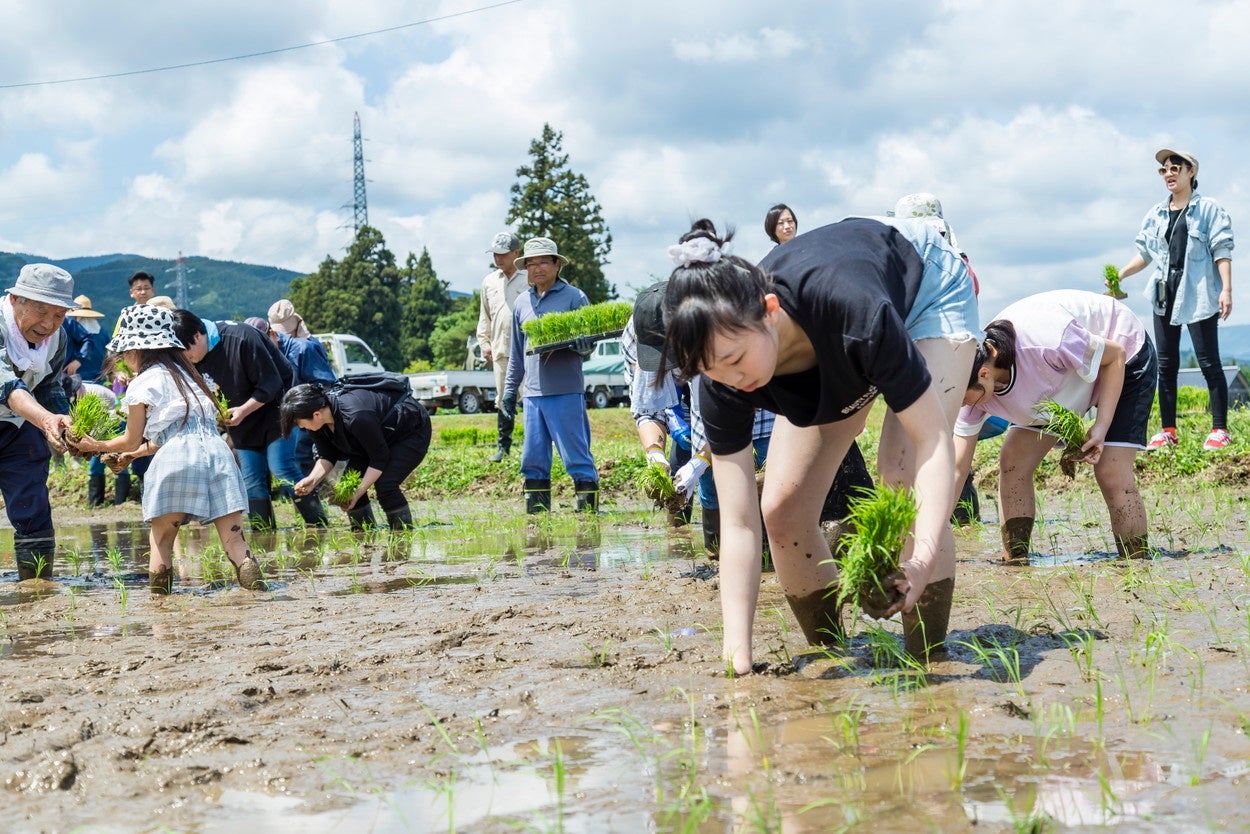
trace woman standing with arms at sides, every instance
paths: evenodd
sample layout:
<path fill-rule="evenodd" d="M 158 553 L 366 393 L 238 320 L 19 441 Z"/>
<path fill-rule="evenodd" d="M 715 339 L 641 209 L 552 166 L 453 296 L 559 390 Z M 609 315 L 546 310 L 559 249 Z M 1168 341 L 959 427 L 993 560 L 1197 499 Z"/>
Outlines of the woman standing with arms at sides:
<path fill-rule="evenodd" d="M 770 208 L 766 214 L 764 226 L 767 235 L 775 244 L 783 244 L 794 238 L 797 234 L 797 221 L 793 210 L 785 204 L 776 204 Z"/>
<path fill-rule="evenodd" d="M 128 386 L 122 402 L 128 407 L 125 434 L 108 442 L 85 438 L 74 446 L 85 452 L 136 452 L 141 455 L 155 454 L 146 475 L 142 501 L 144 520 L 151 524 L 150 587 L 153 594 L 170 594 L 173 581 L 173 552 L 179 528 L 190 520 L 213 523 L 242 588 L 253 590 L 267 590 L 258 565 L 243 536 L 243 511 L 247 506 L 243 476 L 226 442 L 216 433 L 217 407 L 206 381 L 186 357 L 184 344 L 174 334 L 172 313 L 153 305 L 135 305 L 122 310 L 117 334 L 107 346 L 108 352 L 121 355 L 137 375 Z"/>
<path fill-rule="evenodd" d="M 926 658 L 944 644 L 954 585 L 954 542 L 948 522 L 955 498 L 952 426 L 962 400 L 979 336 L 975 298 L 965 264 L 932 228 L 915 221 L 853 218 L 808 232 L 770 253 L 758 267 L 723 251 L 724 240 L 696 226 L 670 252 L 677 263 L 665 295 L 665 361 L 684 376 L 704 375 L 701 410 L 714 459 L 713 470 L 721 506 L 721 590 L 725 658 L 736 674 L 753 671 L 751 633 L 761 570 L 761 501 L 774 562 L 786 597 L 804 598 L 829 589 L 838 576 L 818 520 L 830 483 L 880 392 L 889 406 L 880 439 L 878 469 L 885 483 L 915 485 L 919 506 L 912 538 L 900 556 L 901 568 L 891 579 L 901 597 L 884 615 L 902 611 L 906 648 L 915 657 Z M 762 498 L 757 497 L 750 427 L 757 406 L 777 413 Z M 836 610 L 827 612 L 831 628 L 841 628 Z"/>
<path fill-rule="evenodd" d="M 1121 269 L 1121 278 L 1130 277 L 1153 263 L 1156 267 L 1143 293 L 1153 304 L 1155 341 L 1158 352 L 1159 378 L 1158 385 L 1162 430 L 1150 439 L 1146 448 L 1152 450 L 1177 444 L 1176 406 L 1181 326 L 1186 324 L 1211 397 L 1212 428 L 1202 448 L 1219 451 L 1232 443 L 1227 428 L 1228 386 L 1222 370 L 1218 339 L 1218 322 L 1228 318 L 1232 309 L 1231 256 L 1234 246 L 1231 218 L 1217 202 L 1197 193 L 1198 159 L 1188 152 L 1164 148 L 1157 153 L 1158 171 L 1170 196 L 1148 212 L 1135 242 L 1138 254 Z"/>

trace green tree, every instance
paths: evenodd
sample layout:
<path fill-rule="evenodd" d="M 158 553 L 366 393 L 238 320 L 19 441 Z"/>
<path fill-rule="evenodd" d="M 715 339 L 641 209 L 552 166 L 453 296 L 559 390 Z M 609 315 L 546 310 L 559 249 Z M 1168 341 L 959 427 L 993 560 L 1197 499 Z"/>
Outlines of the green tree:
<path fill-rule="evenodd" d="M 429 337 L 433 367 L 441 369 L 459 369 L 465 367 L 468 351 L 468 339 L 475 334 L 479 312 L 480 294 L 476 291 L 471 297 L 454 299 L 452 303 L 452 311 L 438 318 L 433 327 Z"/>
<path fill-rule="evenodd" d="M 560 253 L 571 261 L 561 272 L 561 277 L 584 291 L 592 304 L 616 298 L 615 287 L 606 280 L 603 272 L 612 243 L 610 231 L 602 217 L 600 204 L 591 193 L 586 178 L 568 168 L 568 156 L 562 149 L 563 135 L 544 123 L 541 136 L 531 142 L 529 150 L 531 162 L 516 169 L 518 181 L 511 186 L 512 199 L 506 222 L 516 224 L 520 238 L 549 237 L 557 243 Z"/>
<path fill-rule="evenodd" d="M 447 282 L 439 280 L 427 248 L 424 248 L 419 258 L 410 252 L 402 274 L 402 345 L 404 357 L 404 368 L 416 361 L 431 361 L 433 357 L 430 340 L 436 321 L 452 310 L 452 301 Z"/>
<path fill-rule="evenodd" d="M 315 273 L 292 281 L 290 295 L 293 304 L 314 332 L 346 332 L 359 336 L 371 345 L 386 368 L 404 368 L 401 328 L 395 322 L 400 313 L 399 295 L 400 275 L 394 255 L 387 249 L 380 231 L 362 225 L 346 257 L 339 261 L 327 256 Z"/>

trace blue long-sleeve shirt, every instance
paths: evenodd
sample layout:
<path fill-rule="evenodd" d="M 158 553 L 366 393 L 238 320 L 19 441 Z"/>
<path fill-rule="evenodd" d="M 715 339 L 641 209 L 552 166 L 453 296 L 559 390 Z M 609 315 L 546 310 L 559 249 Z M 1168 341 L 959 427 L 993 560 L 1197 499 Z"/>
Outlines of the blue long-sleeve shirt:
<path fill-rule="evenodd" d="M 548 313 L 574 310 L 588 305 L 588 300 L 583 291 L 558 278 L 551 288 L 541 297 L 532 286 L 517 299 L 514 307 L 509 364 L 504 386 L 505 392 L 519 392 L 520 397 L 584 394 L 583 357 L 571 349 L 561 349 L 527 355 L 528 339 L 523 329 L 525 323 Z"/>
<path fill-rule="evenodd" d="M 337 381 L 324 347 L 319 340 L 312 338 L 301 338 L 278 332 L 278 346 L 293 368 L 294 374 L 293 385 L 308 383 L 319 383 L 330 385 Z"/>

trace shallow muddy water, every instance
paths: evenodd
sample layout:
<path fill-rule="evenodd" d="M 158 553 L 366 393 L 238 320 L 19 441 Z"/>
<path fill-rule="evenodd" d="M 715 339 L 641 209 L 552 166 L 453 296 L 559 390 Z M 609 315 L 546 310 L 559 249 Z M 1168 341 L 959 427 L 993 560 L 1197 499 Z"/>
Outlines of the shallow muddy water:
<path fill-rule="evenodd" d="M 598 523 L 561 516 L 541 528 L 462 505 L 438 510 L 443 521 L 402 536 L 295 530 L 250 536 L 274 587 L 260 595 L 238 589 L 210 532 L 184 531 L 175 594 L 157 599 L 146 592 L 146 532 L 132 520 L 61 527 L 55 580 L 17 583 L 9 544 L 0 540 L 0 778 L 5 789 L 0 828 L 7 831 L 587 831 L 1161 831 L 1244 831 L 1250 786 L 1250 564 L 1244 500 L 1220 506 L 1217 524 L 1180 494 L 1152 495 L 1152 519 L 1171 508 L 1156 540 L 1161 558 L 1127 564 L 1114 559 L 1099 501 L 1044 504 L 1029 566 L 1001 566 L 993 523 L 958 532 L 959 571 L 947 658 L 922 670 L 898 664 L 898 623 L 855 620 L 856 635 L 842 651 L 817 653 L 805 646 L 772 574 L 765 574 L 755 632 L 762 673 L 729 679 L 720 660 L 718 582 L 692 531 L 669 531 L 649 513 L 605 514 Z"/>

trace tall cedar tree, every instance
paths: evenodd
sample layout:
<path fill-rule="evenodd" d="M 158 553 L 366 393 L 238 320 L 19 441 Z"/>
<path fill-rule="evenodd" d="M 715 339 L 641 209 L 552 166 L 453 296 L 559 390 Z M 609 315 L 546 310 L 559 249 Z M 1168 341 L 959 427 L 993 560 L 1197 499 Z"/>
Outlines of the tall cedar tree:
<path fill-rule="evenodd" d="M 394 255 L 387 249 L 381 232 L 369 226 L 362 226 L 346 257 L 341 262 L 327 256 L 315 273 L 291 282 L 290 300 L 313 332 L 343 332 L 357 335 L 371 345 L 386 369 L 400 369 L 404 367 L 401 329 L 395 325 L 400 312 L 399 296 L 400 274 Z"/>
<path fill-rule="evenodd" d="M 435 324 L 440 317 L 452 311 L 452 301 L 447 282 L 439 280 L 427 248 L 424 248 L 419 258 L 410 252 L 402 274 L 402 314 L 404 368 L 418 360 L 433 360 L 433 353 L 430 341 Z"/>
<path fill-rule="evenodd" d="M 472 368 L 468 361 L 468 344 L 471 337 L 476 342 L 475 336 L 480 306 L 480 294 L 476 291 L 471 297 L 452 299 L 451 305 L 452 311 L 438 318 L 429 334 L 429 343 L 432 354 L 432 365 L 436 368 L 449 369 Z"/>
<path fill-rule="evenodd" d="M 568 169 L 568 155 L 562 152 L 562 133 L 544 124 L 541 137 L 532 141 L 529 150 L 532 162 L 517 169 L 518 181 L 511 186 L 512 200 L 506 221 L 509 225 L 516 222 L 520 238 L 549 237 L 555 241 L 561 254 L 571 261 L 561 272 L 561 277 L 584 291 L 592 304 L 616 298 L 615 287 L 606 280 L 603 272 L 612 243 L 611 233 L 601 215 L 601 206 L 591 193 L 586 178 Z"/>

